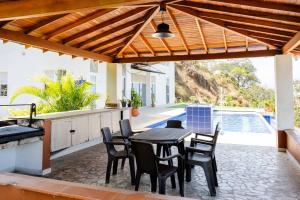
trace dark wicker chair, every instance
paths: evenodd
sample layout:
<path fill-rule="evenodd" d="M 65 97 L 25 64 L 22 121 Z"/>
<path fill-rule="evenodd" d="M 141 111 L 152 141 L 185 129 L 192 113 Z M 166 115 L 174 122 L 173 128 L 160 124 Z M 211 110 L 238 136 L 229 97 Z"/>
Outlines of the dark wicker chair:
<path fill-rule="evenodd" d="M 118 162 L 119 159 L 124 159 L 128 158 L 129 159 L 131 178 L 131 182 L 134 186 L 135 182 L 135 171 L 134 160 L 134 156 L 130 151 L 128 145 L 129 144 L 125 142 L 127 141 L 114 141 L 110 130 L 107 126 L 101 129 L 101 130 L 103 137 L 104 144 L 106 145 L 108 160 L 107 164 L 106 177 L 106 183 L 109 183 L 112 165 L 113 165 L 113 174 L 114 176 L 117 172 Z M 117 151 L 114 145 L 122 145 L 126 148 L 123 149 L 125 150 Z"/>
<path fill-rule="evenodd" d="M 151 183 L 151 191 L 156 193 L 157 183 L 157 178 L 159 183 L 159 194 L 165 194 L 166 180 L 169 177 L 174 176 L 177 171 L 180 191 L 180 196 L 184 196 L 183 182 L 184 177 L 183 174 L 182 155 L 178 154 L 163 158 L 161 158 L 155 155 L 153 146 L 151 143 L 132 141 L 133 150 L 135 154 L 137 167 L 136 178 L 136 183 L 135 190 L 138 191 L 140 180 L 141 174 L 146 173 L 150 175 Z M 177 158 L 178 167 L 168 165 L 159 163 L 162 161 L 169 161 L 175 158 Z"/>

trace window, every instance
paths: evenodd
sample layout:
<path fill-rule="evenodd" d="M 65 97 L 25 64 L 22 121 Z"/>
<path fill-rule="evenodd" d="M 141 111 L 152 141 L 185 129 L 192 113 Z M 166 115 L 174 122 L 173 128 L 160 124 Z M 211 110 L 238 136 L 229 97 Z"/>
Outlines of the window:
<path fill-rule="evenodd" d="M 97 61 L 93 61 L 93 59 L 90 63 L 90 72 L 97 73 L 98 73 L 98 62 Z"/>
<path fill-rule="evenodd" d="M 66 75 L 66 73 L 67 73 L 65 69 L 59 69 L 57 70 L 46 70 L 45 72 L 46 76 L 47 76 L 54 81 L 62 80 L 61 79 L 62 77 Z"/>
<path fill-rule="evenodd" d="M 166 80 L 166 104 L 169 104 L 170 102 L 170 81 L 168 77 Z"/>
<path fill-rule="evenodd" d="M 7 95 L 8 84 L 7 83 L 7 76 L 8 76 L 7 72 L 0 72 L 0 96 L 6 97 Z"/>

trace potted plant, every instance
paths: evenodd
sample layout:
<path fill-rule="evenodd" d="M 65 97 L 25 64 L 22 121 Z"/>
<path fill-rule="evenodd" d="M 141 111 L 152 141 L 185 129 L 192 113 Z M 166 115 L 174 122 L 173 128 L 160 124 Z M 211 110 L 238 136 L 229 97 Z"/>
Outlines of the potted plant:
<path fill-rule="evenodd" d="M 151 94 L 151 106 L 154 107 L 155 107 L 156 97 L 155 99 L 155 94 Z"/>
<path fill-rule="evenodd" d="M 141 97 L 137 94 L 135 90 L 132 90 L 131 95 L 132 111 L 132 116 L 135 117 L 139 115 L 140 113 L 139 108 L 141 105 Z"/>
<path fill-rule="evenodd" d="M 124 98 L 120 100 L 121 104 L 123 108 L 126 107 L 127 103 L 127 99 Z"/>
<path fill-rule="evenodd" d="M 130 107 L 131 107 L 132 103 L 131 99 L 128 99 L 127 102 L 127 106 Z"/>

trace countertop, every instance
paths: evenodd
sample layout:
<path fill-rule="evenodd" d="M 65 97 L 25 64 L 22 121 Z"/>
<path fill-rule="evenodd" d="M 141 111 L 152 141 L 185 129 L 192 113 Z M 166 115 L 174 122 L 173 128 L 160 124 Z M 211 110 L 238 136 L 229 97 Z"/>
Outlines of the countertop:
<path fill-rule="evenodd" d="M 124 111 L 129 109 L 131 108 L 99 108 L 101 109 L 96 109 L 78 110 L 64 112 L 60 112 L 43 114 L 39 114 L 35 117 L 33 117 L 33 119 L 38 120 L 57 119 L 63 118 L 72 117 L 83 115 L 100 113 L 103 112 L 120 111 Z M 18 117 L 11 117 L 11 119 L 29 119 L 29 117 L 27 116 L 22 116 Z"/>

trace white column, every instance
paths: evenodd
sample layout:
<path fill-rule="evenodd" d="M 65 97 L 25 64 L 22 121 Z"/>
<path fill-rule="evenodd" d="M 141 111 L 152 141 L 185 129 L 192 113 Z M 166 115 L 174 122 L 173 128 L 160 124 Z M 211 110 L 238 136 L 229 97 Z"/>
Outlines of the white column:
<path fill-rule="evenodd" d="M 132 79 L 131 68 L 131 64 L 126 64 L 126 82 L 125 89 L 126 87 L 125 91 L 126 90 L 125 94 L 126 92 L 126 97 L 127 99 L 131 99 L 131 95 L 132 83 Z"/>
<path fill-rule="evenodd" d="M 275 57 L 275 82 L 276 86 L 275 90 L 276 94 L 276 110 L 277 130 L 279 131 L 287 129 L 293 129 L 294 127 L 294 118 L 293 85 L 293 73 L 292 56 L 290 55 L 278 55 L 276 56 Z"/>
<path fill-rule="evenodd" d="M 151 104 L 151 74 L 152 73 L 148 72 L 146 74 L 146 106 L 150 106 Z"/>

